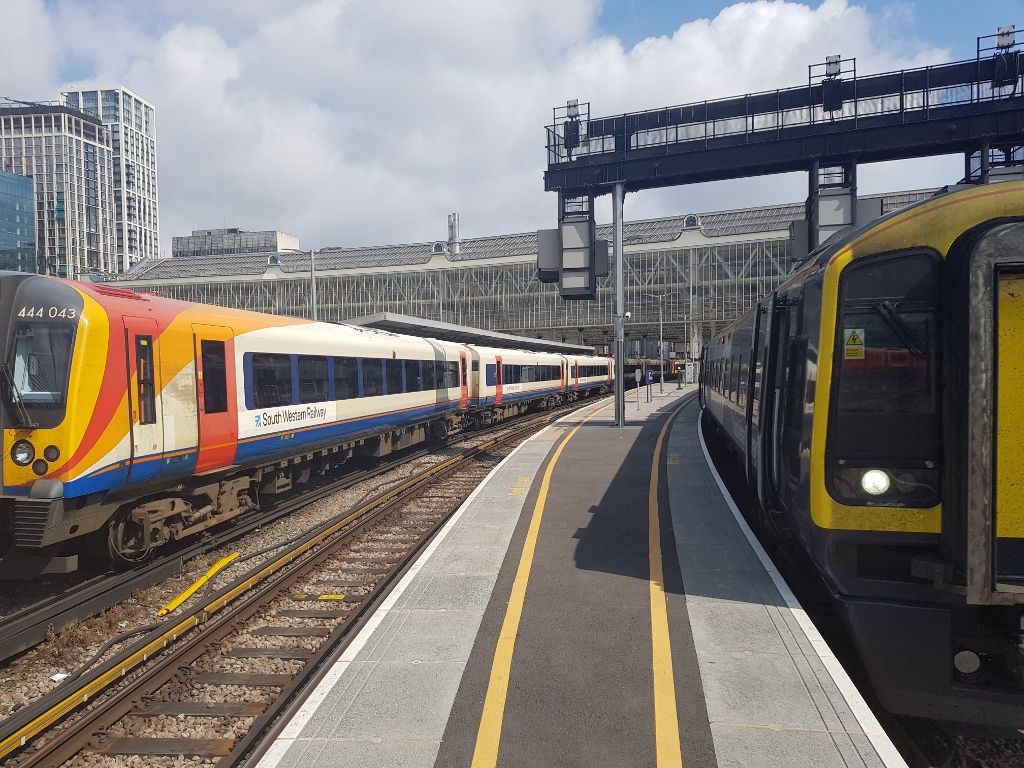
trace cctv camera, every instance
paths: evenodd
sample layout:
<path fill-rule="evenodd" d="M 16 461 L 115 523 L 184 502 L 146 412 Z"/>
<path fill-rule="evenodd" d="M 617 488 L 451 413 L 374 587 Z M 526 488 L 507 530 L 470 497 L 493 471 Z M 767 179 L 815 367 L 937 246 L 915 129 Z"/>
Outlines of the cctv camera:
<path fill-rule="evenodd" d="M 632 315 L 630 311 L 626 311 L 624 315 L 625 320 L 630 320 Z"/>

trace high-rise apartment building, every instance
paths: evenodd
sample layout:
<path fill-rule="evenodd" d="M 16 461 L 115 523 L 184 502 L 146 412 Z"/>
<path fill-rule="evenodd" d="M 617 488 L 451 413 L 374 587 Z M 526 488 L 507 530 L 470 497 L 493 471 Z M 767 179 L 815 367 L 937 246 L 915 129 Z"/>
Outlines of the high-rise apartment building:
<path fill-rule="evenodd" d="M 37 269 L 35 247 L 35 198 L 33 180 L 27 177 L 0 170 L 0 270 L 8 270 L 34 273 Z"/>
<path fill-rule="evenodd" d="M 92 273 L 115 273 L 123 268 L 114 231 L 113 152 L 110 133 L 97 117 L 66 106 L 9 101 L 0 105 L 0 169 L 33 178 L 35 193 L 36 249 L 39 272 L 73 279 Z"/>
<path fill-rule="evenodd" d="M 155 107 L 123 85 L 115 88 L 66 90 L 61 95 L 65 104 L 101 119 L 111 132 L 113 155 L 113 178 L 115 198 L 115 235 L 117 247 L 124 256 L 123 269 L 142 259 L 159 256 L 159 230 Z"/>

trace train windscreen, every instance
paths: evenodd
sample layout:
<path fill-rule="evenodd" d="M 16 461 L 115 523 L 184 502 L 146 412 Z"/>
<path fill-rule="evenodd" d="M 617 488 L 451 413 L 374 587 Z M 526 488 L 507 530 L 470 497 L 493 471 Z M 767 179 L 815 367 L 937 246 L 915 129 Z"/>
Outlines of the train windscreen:
<path fill-rule="evenodd" d="M 11 368 L 13 387 L 8 394 L 8 399 L 17 398 L 26 407 L 58 408 L 64 406 L 72 352 L 75 327 L 69 324 L 20 323 L 15 326 Z"/>
<path fill-rule="evenodd" d="M 842 275 L 837 328 L 832 411 L 828 445 L 832 494 L 843 502 L 928 507 L 937 503 L 939 491 L 939 368 L 938 261 L 934 255 L 922 252 L 882 256 L 853 263 Z"/>

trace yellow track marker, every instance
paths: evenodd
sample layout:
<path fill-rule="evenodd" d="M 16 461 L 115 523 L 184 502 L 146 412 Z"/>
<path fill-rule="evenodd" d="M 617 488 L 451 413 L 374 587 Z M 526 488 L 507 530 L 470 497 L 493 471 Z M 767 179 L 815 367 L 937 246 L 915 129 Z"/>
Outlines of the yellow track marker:
<path fill-rule="evenodd" d="M 664 583 L 658 497 L 661 452 L 665 436 L 684 404 L 680 404 L 668 418 L 657 439 L 652 459 L 648 498 L 649 528 L 649 585 L 651 616 L 653 684 L 655 719 L 656 761 L 658 768 L 682 765 L 673 661 Z"/>
<path fill-rule="evenodd" d="M 204 574 L 191 585 L 161 608 L 156 612 L 156 616 L 161 617 L 166 615 L 174 611 L 210 580 L 214 576 L 229 565 L 233 561 L 240 556 L 240 552 L 236 551 L 218 561 Z"/>
<path fill-rule="evenodd" d="M 599 408 L 579 422 L 564 438 L 556 448 L 545 470 L 517 569 L 505 615 L 497 642 L 472 761 L 472 768 L 489 768 L 497 765 L 512 660 L 541 522 L 554 469 L 566 445 L 585 423 L 610 406 L 610 403 Z"/>

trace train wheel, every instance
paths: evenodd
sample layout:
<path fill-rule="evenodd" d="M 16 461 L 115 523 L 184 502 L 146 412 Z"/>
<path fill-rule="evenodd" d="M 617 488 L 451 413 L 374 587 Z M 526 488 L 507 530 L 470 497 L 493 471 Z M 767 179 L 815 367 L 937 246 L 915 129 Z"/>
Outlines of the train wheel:
<path fill-rule="evenodd" d="M 123 510 L 115 515 L 108 525 L 108 551 L 112 561 L 119 564 L 130 565 L 137 564 L 147 559 L 152 552 L 152 547 L 145 545 L 145 533 L 143 527 L 131 519 L 130 510 Z"/>

